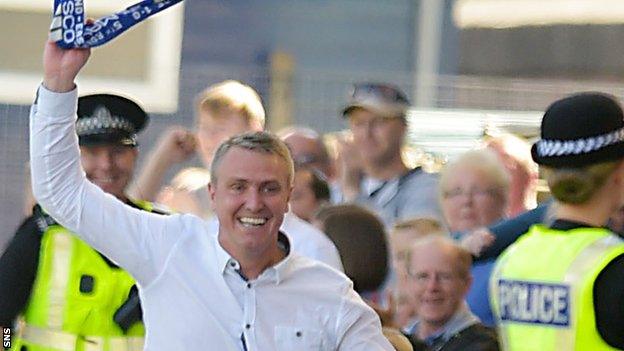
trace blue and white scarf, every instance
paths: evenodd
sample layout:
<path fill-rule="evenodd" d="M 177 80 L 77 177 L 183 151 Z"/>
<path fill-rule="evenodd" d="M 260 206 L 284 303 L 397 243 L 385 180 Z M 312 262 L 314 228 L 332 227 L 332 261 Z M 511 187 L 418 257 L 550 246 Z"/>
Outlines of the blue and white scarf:
<path fill-rule="evenodd" d="M 182 1 L 183 0 L 144 0 L 116 13 L 100 18 L 89 24 L 85 23 L 86 19 L 84 11 L 84 0 L 54 0 L 54 15 L 50 29 L 50 39 L 56 42 L 58 46 L 66 49 L 77 48 L 97 47 L 106 43 L 141 21 Z"/>

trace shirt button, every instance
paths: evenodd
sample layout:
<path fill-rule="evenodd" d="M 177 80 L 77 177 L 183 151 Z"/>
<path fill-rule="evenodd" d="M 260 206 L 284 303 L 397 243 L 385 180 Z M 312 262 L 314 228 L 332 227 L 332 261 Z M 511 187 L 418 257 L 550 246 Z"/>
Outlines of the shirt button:
<path fill-rule="evenodd" d="M 249 283 L 247 284 L 247 288 L 251 289 L 252 285 L 253 284 Z"/>
<path fill-rule="evenodd" d="M 297 331 L 296 334 L 297 337 L 301 337 L 302 336 L 302 332 L 301 331 Z"/>
<path fill-rule="evenodd" d="M 236 267 L 236 263 L 234 262 L 230 262 L 230 266 L 232 267 Z"/>
<path fill-rule="evenodd" d="M 246 324 L 245 327 L 246 329 L 250 329 L 251 325 L 250 324 Z"/>

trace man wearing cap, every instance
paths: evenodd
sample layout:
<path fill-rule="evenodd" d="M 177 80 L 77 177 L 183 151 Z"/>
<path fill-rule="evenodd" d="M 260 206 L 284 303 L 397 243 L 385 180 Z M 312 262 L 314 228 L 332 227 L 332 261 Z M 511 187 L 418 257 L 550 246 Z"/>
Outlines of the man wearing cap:
<path fill-rule="evenodd" d="M 406 117 L 410 104 L 404 93 L 396 87 L 387 84 L 373 83 L 363 83 L 354 85 L 349 101 L 343 111 L 343 115 L 347 120 L 353 136 L 353 143 L 344 142 L 340 158 L 342 162 L 342 190 L 346 201 L 354 201 L 372 208 L 382 217 L 386 225 L 390 226 L 398 220 L 413 217 L 428 217 L 441 218 L 437 196 L 437 179 L 434 175 L 424 172 L 421 167 L 409 168 L 403 160 L 401 152 L 408 125 Z"/>
<path fill-rule="evenodd" d="M 11 327 L 19 316 L 20 336 L 11 347 L 15 350 L 104 350 L 109 351 L 142 350 L 144 330 L 141 320 L 142 312 L 134 279 L 129 274 L 61 226 L 37 204 L 32 215 L 23 222 L 5 253 L 0 259 L 0 325 Z M 137 155 L 136 133 L 143 129 L 148 119 L 146 114 L 134 101 L 115 95 L 99 94 L 81 97 L 78 102 L 76 129 L 80 147 L 80 160 L 87 178 L 105 192 L 134 208 L 163 214 L 150 203 L 129 199 L 125 194 L 125 190 L 132 177 Z"/>

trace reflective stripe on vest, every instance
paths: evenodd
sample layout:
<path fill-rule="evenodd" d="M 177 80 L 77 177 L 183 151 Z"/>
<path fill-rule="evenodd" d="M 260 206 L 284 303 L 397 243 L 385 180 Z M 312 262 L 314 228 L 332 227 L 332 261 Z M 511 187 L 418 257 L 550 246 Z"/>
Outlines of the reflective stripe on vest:
<path fill-rule="evenodd" d="M 61 329 L 63 326 L 63 321 L 66 297 L 65 295 L 70 276 L 70 266 L 72 246 L 72 239 L 68 233 L 60 232 L 52 236 L 52 249 L 53 255 L 51 269 L 51 275 L 49 297 L 48 327 L 55 329 Z"/>
<path fill-rule="evenodd" d="M 116 351 L 142 351 L 144 342 L 143 337 L 111 337 L 89 336 L 78 336 L 74 334 L 26 325 L 21 332 L 21 339 L 32 344 L 43 345 L 54 345 L 51 347 L 60 351 L 74 351 L 78 349 L 86 351 L 105 351 L 109 350 Z"/>
<path fill-rule="evenodd" d="M 604 267 L 616 257 L 624 253 L 624 242 L 606 230 L 587 228 L 576 229 L 565 232 L 549 229 L 536 225 L 498 258 L 490 280 L 490 293 L 493 311 L 499 327 L 499 339 L 504 350 L 528 350 L 539 345 L 540 350 L 599 350 L 613 350 L 599 335 L 595 323 L 595 313 L 593 307 L 593 283 Z"/>
<path fill-rule="evenodd" d="M 37 276 L 33 285 L 31 296 L 22 319 L 25 327 L 18 331 L 14 351 L 23 345 L 30 351 L 68 350 L 93 351 L 142 350 L 144 329 L 142 323 L 135 323 L 125 332 L 114 322 L 113 315 L 126 299 L 131 287 L 135 283 L 128 273 L 118 268 L 111 268 L 97 252 L 64 228 L 52 223 L 43 233 Z M 136 205 L 150 212 L 153 206 L 147 202 L 142 202 Z M 86 276 L 84 290 L 82 282 Z M 90 335 L 86 339 L 83 335 Z"/>

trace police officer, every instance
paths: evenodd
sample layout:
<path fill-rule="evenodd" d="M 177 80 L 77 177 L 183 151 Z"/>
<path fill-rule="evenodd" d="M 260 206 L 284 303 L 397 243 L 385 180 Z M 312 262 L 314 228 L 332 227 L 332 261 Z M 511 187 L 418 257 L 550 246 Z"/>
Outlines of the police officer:
<path fill-rule="evenodd" d="M 134 279 L 126 272 L 58 224 L 36 205 L 31 216 L 24 221 L 0 261 L 0 326 L 19 325 L 18 338 L 13 343 L 11 350 L 46 351 L 62 351 L 85 350 L 118 351 L 142 350 L 144 330 L 141 320 L 142 315 Z M 146 113 L 134 101 L 115 95 L 98 94 L 81 97 L 78 102 L 78 119 L 76 127 L 81 151 L 81 162 L 88 178 L 106 192 L 139 209 L 160 213 L 151 203 L 128 199 L 125 190 L 132 177 L 137 156 L 136 133 L 143 129 L 148 119 Z"/>
<path fill-rule="evenodd" d="M 580 93 L 555 102 L 546 110 L 541 127 L 541 139 L 531 147 L 533 159 L 541 166 L 555 201 L 553 208 L 553 220 L 550 225 L 535 225 L 498 258 L 490 283 L 490 293 L 503 347 L 507 350 L 605 350 L 624 349 L 624 242 L 605 227 L 609 217 L 624 203 L 624 116 L 621 107 L 614 97 L 599 93 Z"/>

